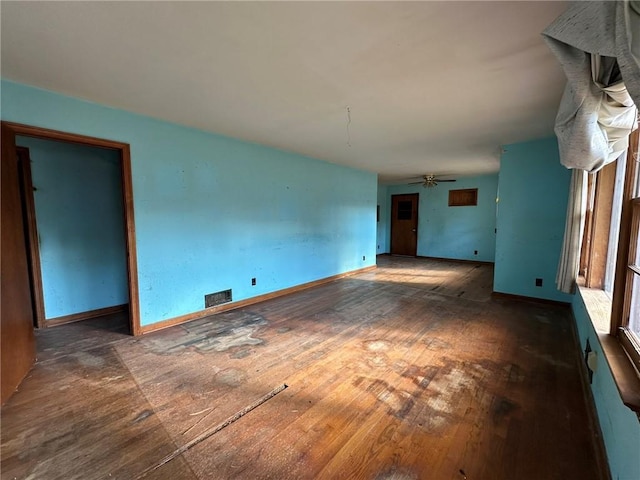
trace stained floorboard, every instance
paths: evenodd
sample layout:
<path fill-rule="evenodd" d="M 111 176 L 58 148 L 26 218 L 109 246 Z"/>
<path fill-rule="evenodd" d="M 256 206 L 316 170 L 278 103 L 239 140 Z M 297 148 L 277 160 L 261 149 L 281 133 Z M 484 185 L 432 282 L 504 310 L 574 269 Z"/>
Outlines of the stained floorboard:
<path fill-rule="evenodd" d="M 168 454 L 235 413 L 284 382 L 289 388 L 145 478 L 185 479 L 272 478 L 454 479 L 469 480 L 532 479 L 598 479 L 597 446 L 589 426 L 569 308 L 491 299 L 492 265 L 380 256 L 378 269 L 308 290 L 136 338 L 123 334 L 126 318 L 105 318 L 37 331 L 38 362 L 23 385 L 2 409 L 2 478 L 57 479 L 134 478 Z"/>

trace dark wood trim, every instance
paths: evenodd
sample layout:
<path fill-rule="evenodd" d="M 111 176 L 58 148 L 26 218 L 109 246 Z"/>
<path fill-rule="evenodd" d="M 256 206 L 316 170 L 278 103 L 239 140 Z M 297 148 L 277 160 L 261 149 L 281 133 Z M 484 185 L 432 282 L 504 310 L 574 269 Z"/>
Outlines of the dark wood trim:
<path fill-rule="evenodd" d="M 26 235 L 28 246 L 27 254 L 29 259 L 30 277 L 33 298 L 34 318 L 36 326 L 40 328 L 45 326 L 44 296 L 43 289 L 37 225 L 35 210 L 35 202 L 33 192 L 33 188 L 30 153 L 28 148 L 17 146 L 16 149 L 20 165 L 20 172 L 22 184 L 23 199 L 27 226 L 26 227 Z"/>
<path fill-rule="evenodd" d="M 120 149 L 121 157 L 121 170 L 123 202 L 126 234 L 127 256 L 127 266 L 129 285 L 129 308 L 130 326 L 131 334 L 135 336 L 141 335 L 139 296 L 137 261 L 136 236 L 134 212 L 134 203 L 133 184 L 130 151 L 130 146 L 126 144 Z"/>
<path fill-rule="evenodd" d="M 608 463 L 605 445 L 603 436 L 592 391 L 588 379 L 588 374 L 582 353 L 582 347 L 579 336 L 577 326 L 577 321 L 572 309 L 571 313 L 572 321 L 570 327 L 573 339 L 576 361 L 579 366 L 579 372 L 581 379 L 581 385 L 583 393 L 587 406 L 587 412 L 589 425 L 595 445 L 596 454 L 595 458 L 598 469 L 600 475 L 596 478 L 611 480 L 611 475 Z"/>
<path fill-rule="evenodd" d="M 589 240 L 588 263 L 585 277 L 587 288 L 603 289 L 605 284 L 611 223 L 617 168 L 617 162 L 612 162 L 600 170 L 596 175 L 594 206 L 589 230 L 590 236 Z"/>
<path fill-rule="evenodd" d="M 124 312 L 128 310 L 128 304 L 122 304 L 120 305 L 112 306 L 63 316 L 53 318 L 46 320 L 46 326 L 51 327 L 85 320 L 98 317 Z"/>
<path fill-rule="evenodd" d="M 622 327 L 619 332 L 618 337 L 622 347 L 632 363 L 637 372 L 640 372 L 640 345 L 637 339 L 633 333 L 627 328 Z"/>
<path fill-rule="evenodd" d="M 60 131 L 34 126 L 4 121 L 1 123 L 11 130 L 16 135 L 40 138 L 84 145 L 120 150 L 129 145 L 126 143 L 88 136 Z"/>
<path fill-rule="evenodd" d="M 491 295 L 492 298 L 498 300 L 512 300 L 524 302 L 541 304 L 548 305 L 552 305 L 566 307 L 570 305 L 570 302 L 566 302 L 554 300 L 544 299 L 533 297 L 524 296 L 493 291 Z"/>
<path fill-rule="evenodd" d="M 583 285 L 586 284 L 586 276 L 589 266 L 593 225 L 593 214 L 595 199 L 595 189 L 596 173 L 590 173 L 586 175 L 588 179 L 587 186 L 587 206 L 585 214 L 585 220 L 584 231 L 581 246 L 581 253 L 579 274 L 584 280 Z"/>
<path fill-rule="evenodd" d="M 617 337 L 609 334 L 598 334 L 598 338 L 600 342 L 609 366 L 623 403 L 632 410 L 640 414 L 640 377 L 638 373 L 634 368 L 630 360 Z"/>
<path fill-rule="evenodd" d="M 314 287 L 329 283 L 342 278 L 374 270 L 378 267 L 374 266 L 365 267 L 313 281 L 261 295 L 238 301 L 224 304 L 198 311 L 176 317 L 141 327 L 141 333 L 144 334 L 174 326 L 222 312 L 244 307 L 294 293 Z"/>
<path fill-rule="evenodd" d="M 621 320 L 621 327 L 626 327 L 630 320 L 632 294 L 634 279 L 640 272 L 635 264 L 636 261 L 640 230 L 640 197 L 631 201 L 631 212 L 630 233 L 628 241 L 628 256 L 625 262 L 625 285 L 623 305 Z M 621 341 L 624 339 L 623 330 L 619 330 Z M 630 346 L 628 340 L 624 346 Z M 628 353 L 632 356 L 632 351 Z"/>
<path fill-rule="evenodd" d="M 111 149 L 120 151 L 122 179 L 122 188 L 126 234 L 127 263 L 129 284 L 129 313 L 130 331 L 132 335 L 141 335 L 140 322 L 139 293 L 137 267 L 137 254 L 136 247 L 132 175 L 131 171 L 130 148 L 128 144 L 121 142 L 59 131 L 38 127 L 3 121 L 0 123 L 5 131 L 12 133 L 2 140 L 11 142 L 10 148 L 15 149 L 15 136 L 19 135 L 84 145 Z"/>
<path fill-rule="evenodd" d="M 635 194 L 634 189 L 638 171 L 638 163 L 635 158 L 639 153 L 640 129 L 636 129 L 630 136 L 630 143 L 627 155 L 627 161 L 623 195 L 620 230 L 617 256 L 616 261 L 616 271 L 613 290 L 612 313 L 612 317 L 610 333 L 615 336 L 623 325 L 624 306 L 627 275 L 626 274 L 628 259 L 631 234 L 632 212 L 633 208 L 631 201 Z"/>
<path fill-rule="evenodd" d="M 495 262 L 484 261 L 464 259 L 457 259 L 441 257 L 421 256 L 419 255 L 415 258 L 424 259 L 451 262 L 462 263 L 477 264 L 490 265 L 494 265 Z"/>

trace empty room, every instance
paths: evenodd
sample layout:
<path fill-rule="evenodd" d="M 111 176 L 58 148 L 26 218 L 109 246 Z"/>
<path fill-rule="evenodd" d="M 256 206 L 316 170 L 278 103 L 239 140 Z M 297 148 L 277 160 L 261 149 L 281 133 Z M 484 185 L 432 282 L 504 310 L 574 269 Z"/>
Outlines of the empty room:
<path fill-rule="evenodd" d="M 639 1 L 353 2 L 24 2 L 0 2 L 1 292 L 1 479 L 318 479 L 455 480 L 640 479 L 640 186 L 638 110 L 640 103 L 640 5 Z"/>

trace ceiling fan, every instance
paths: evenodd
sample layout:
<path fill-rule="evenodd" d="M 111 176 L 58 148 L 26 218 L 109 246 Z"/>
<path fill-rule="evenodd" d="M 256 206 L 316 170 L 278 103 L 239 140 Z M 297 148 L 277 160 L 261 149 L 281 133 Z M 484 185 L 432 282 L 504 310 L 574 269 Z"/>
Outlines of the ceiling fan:
<path fill-rule="evenodd" d="M 455 179 L 444 179 L 436 178 L 436 176 L 431 174 L 426 174 L 428 175 L 423 175 L 423 180 L 416 182 L 412 182 L 408 185 L 421 184 L 425 187 L 433 187 L 437 185 L 442 182 L 455 182 Z"/>

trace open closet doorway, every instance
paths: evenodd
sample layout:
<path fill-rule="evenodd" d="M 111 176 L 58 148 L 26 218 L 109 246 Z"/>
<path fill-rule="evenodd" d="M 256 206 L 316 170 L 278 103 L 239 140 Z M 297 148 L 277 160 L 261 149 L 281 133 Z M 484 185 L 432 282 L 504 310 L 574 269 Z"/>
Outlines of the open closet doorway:
<path fill-rule="evenodd" d="M 139 318 L 135 240 L 129 146 L 123 143 L 3 122 L 3 144 L 3 152 L 14 151 L 20 185 L 25 235 L 25 247 L 31 291 L 31 307 L 34 326 L 41 328 L 123 312 L 128 313 L 129 333 L 139 334 Z"/>
<path fill-rule="evenodd" d="M 110 315 L 128 310 L 128 296 L 125 230 L 119 154 L 118 150 L 17 135 L 16 142 L 18 169 L 22 179 L 22 201 L 28 244 L 36 325 L 40 328 Z"/>

